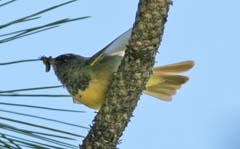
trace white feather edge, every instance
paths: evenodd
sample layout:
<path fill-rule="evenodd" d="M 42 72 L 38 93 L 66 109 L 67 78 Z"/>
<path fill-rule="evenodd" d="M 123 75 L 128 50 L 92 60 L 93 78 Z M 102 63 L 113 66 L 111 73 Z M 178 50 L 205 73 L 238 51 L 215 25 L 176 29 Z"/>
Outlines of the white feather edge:
<path fill-rule="evenodd" d="M 119 56 L 123 57 L 125 53 L 125 51 L 116 51 L 118 52 L 114 52 L 108 55 L 112 56 Z"/>
<path fill-rule="evenodd" d="M 124 56 L 127 44 L 128 44 L 128 41 L 131 35 L 132 30 L 131 28 L 125 32 L 118 37 L 107 47 L 106 46 L 105 52 L 104 50 L 105 55 L 116 56 Z"/>

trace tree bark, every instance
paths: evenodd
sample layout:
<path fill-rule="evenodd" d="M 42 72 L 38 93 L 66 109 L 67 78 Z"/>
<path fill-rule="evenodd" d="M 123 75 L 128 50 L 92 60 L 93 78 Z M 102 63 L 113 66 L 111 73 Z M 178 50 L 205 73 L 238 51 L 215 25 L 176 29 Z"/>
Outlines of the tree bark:
<path fill-rule="evenodd" d="M 102 107 L 96 116 L 93 122 L 94 123 L 80 148 L 83 149 L 115 149 L 124 130 L 128 123 L 137 104 L 137 102 L 152 72 L 152 69 L 155 61 L 155 57 L 158 48 L 162 39 L 163 32 L 165 23 L 167 19 L 167 15 L 171 1 L 169 0 L 140 0 L 132 33 L 131 37 L 128 44 L 125 56 L 117 72 L 113 76 L 112 84 L 109 86 L 109 90 L 107 91 L 106 100 Z"/>

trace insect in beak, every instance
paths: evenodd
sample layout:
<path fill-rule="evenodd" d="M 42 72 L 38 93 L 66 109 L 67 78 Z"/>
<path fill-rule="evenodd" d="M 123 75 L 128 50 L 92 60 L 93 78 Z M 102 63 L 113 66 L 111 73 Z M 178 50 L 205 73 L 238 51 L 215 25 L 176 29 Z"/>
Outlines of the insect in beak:
<path fill-rule="evenodd" d="M 41 60 L 42 60 L 42 61 L 46 67 L 45 70 L 47 72 L 49 72 L 51 67 L 52 66 L 50 65 L 55 63 L 54 59 L 50 56 L 49 57 L 43 56 L 39 59 Z"/>

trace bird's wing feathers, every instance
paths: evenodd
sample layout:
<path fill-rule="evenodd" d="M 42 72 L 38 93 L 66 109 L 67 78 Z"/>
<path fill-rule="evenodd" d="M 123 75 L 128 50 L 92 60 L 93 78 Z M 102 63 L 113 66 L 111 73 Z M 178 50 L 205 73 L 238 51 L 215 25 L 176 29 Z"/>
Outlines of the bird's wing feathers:
<path fill-rule="evenodd" d="M 124 56 L 124 55 L 128 41 L 131 35 L 132 30 L 131 28 L 125 32 L 118 37 L 109 44 L 104 48 L 92 56 L 87 62 L 88 64 L 92 66 L 101 60 L 106 56 Z"/>
<path fill-rule="evenodd" d="M 120 56 L 123 56 L 124 54 L 125 49 L 126 51 L 126 47 L 128 43 L 128 41 L 131 35 L 132 29 L 129 29 L 118 37 L 108 45 L 104 48 L 104 51 L 105 55 L 111 56 L 112 55 L 116 55 L 120 54 Z"/>

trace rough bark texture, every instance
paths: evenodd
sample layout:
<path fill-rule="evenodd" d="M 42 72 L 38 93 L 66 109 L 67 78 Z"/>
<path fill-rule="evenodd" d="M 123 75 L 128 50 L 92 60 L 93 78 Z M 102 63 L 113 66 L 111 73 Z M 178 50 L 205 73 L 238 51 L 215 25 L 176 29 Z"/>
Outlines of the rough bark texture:
<path fill-rule="evenodd" d="M 152 68 L 154 64 L 155 60 L 155 56 L 161 40 L 163 35 L 164 25 L 166 21 L 167 15 L 171 1 L 167 0 L 140 0 L 131 38 L 128 45 L 127 49 L 126 54 L 120 66 L 118 72 L 114 73 L 112 84 L 111 84 L 107 93 L 106 100 L 104 104 L 96 116 L 93 122 L 94 124 L 80 147 L 82 149 L 115 149 L 124 130 L 128 123 L 137 104 L 137 102 L 141 94 L 145 87 L 146 83 L 150 76 L 152 72 Z"/>

